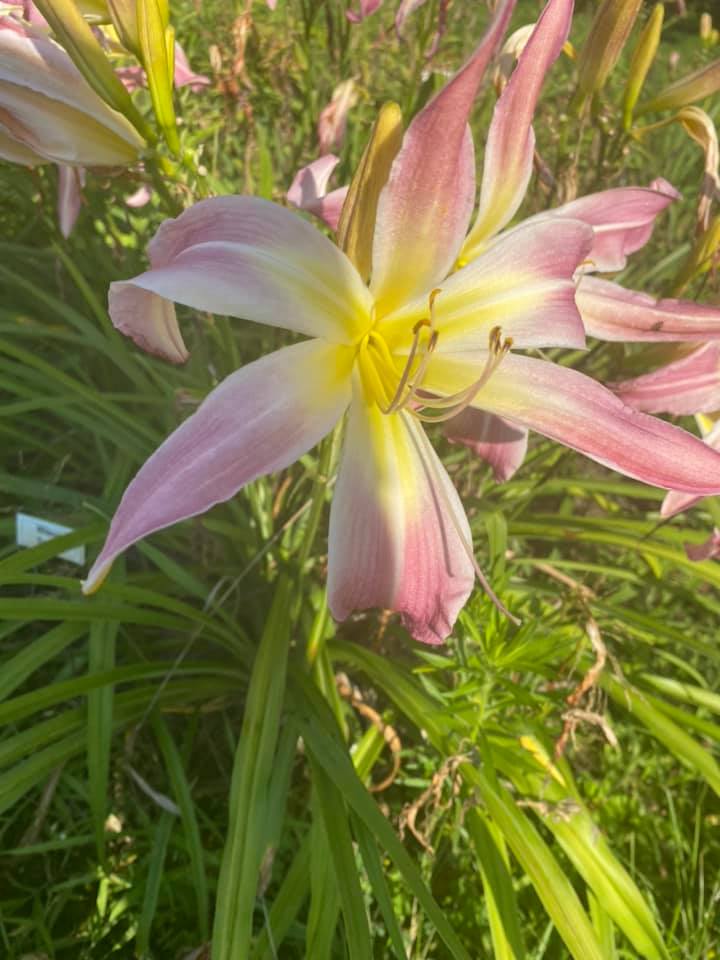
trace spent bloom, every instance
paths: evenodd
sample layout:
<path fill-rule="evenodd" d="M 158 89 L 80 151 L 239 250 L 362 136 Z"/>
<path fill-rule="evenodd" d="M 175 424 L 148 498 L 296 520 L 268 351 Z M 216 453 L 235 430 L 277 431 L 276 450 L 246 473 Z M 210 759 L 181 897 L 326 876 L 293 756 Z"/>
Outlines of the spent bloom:
<path fill-rule="evenodd" d="M 253 197 L 220 197 L 200 202 L 161 226 L 149 248 L 150 270 L 110 288 L 110 312 L 115 325 L 146 349 L 179 363 L 188 357 L 171 302 L 287 328 L 308 337 L 245 366 L 225 379 L 147 461 L 125 492 L 104 545 L 83 586 L 87 594 L 98 588 L 116 556 L 144 536 L 226 500 L 254 478 L 287 467 L 346 418 L 343 450 L 329 519 L 328 604 L 337 620 L 370 606 L 396 610 L 415 639 L 436 644 L 446 638 L 480 571 L 473 554 L 470 526 L 452 483 L 423 428 L 476 408 L 541 432 L 631 476 L 698 494 L 720 491 L 720 455 L 683 430 L 632 410 L 594 380 L 551 362 L 514 353 L 513 349 L 584 345 L 584 330 L 575 303 L 574 274 L 594 248 L 594 230 L 581 220 L 557 215 L 536 219 L 495 236 L 487 227 L 507 224 L 532 147 L 527 104 L 523 104 L 514 136 L 505 128 L 488 143 L 478 222 L 465 240 L 474 209 L 475 163 L 467 120 L 483 73 L 503 34 L 514 5 L 505 0 L 472 58 L 410 124 L 397 151 L 384 149 L 395 141 L 379 123 L 351 188 L 340 225 L 343 250 L 289 210 Z M 538 58 L 536 72 L 544 71 L 562 46 L 573 6 L 566 0 L 551 0 L 538 24 L 540 42 L 527 44 Z M 503 96 L 517 97 L 510 83 Z"/>

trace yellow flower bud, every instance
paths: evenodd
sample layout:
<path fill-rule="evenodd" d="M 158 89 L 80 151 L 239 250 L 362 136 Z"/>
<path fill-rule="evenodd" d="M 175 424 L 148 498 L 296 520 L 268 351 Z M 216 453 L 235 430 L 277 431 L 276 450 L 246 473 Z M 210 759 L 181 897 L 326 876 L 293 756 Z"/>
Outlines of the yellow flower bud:
<path fill-rule="evenodd" d="M 623 102 L 623 123 L 625 130 L 629 130 L 632 123 L 633 112 L 646 78 L 648 72 L 655 58 L 660 40 L 664 16 L 664 3 L 657 3 L 654 8 L 640 36 L 632 57 Z"/>
<path fill-rule="evenodd" d="M 642 4 L 642 0 L 605 0 L 599 7 L 591 25 L 587 38 L 578 57 L 579 67 L 577 99 L 583 106 L 588 97 L 601 89 L 615 65 L 629 36 Z"/>

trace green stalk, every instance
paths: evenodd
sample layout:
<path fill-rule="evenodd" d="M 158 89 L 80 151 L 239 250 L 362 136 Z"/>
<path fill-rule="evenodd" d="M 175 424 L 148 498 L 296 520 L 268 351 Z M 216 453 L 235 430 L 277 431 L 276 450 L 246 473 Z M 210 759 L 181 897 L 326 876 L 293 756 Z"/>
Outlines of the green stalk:
<path fill-rule="evenodd" d="M 230 793 L 228 834 L 224 850 L 219 881 L 211 960 L 237 960 L 250 955 L 253 920 L 260 869 L 265 848 L 268 794 L 274 765 L 284 697 L 290 622 L 287 613 L 292 591 L 291 580 L 286 576 L 280 576 L 252 671 L 243 724 L 235 759 Z"/>

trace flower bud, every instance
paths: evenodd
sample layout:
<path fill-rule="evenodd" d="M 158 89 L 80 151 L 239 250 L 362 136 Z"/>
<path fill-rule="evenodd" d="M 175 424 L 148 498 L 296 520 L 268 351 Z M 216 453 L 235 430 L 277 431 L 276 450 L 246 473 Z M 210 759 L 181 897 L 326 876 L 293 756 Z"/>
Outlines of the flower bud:
<path fill-rule="evenodd" d="M 0 17 L 0 155 L 14 162 L 36 164 L 52 161 L 67 165 L 104 166 L 126 165 L 137 159 L 145 143 L 127 119 L 104 103 L 88 85 L 65 51 L 58 44 L 38 30 L 11 17 Z"/>
<path fill-rule="evenodd" d="M 591 25 L 587 38 L 578 57 L 579 69 L 577 99 L 583 106 L 588 97 L 596 93 L 602 88 L 615 65 L 629 36 L 642 4 L 642 0 L 605 0 L 599 7 Z"/>
<path fill-rule="evenodd" d="M 110 106 L 125 116 L 146 137 L 149 133 L 142 118 L 136 109 L 127 91 L 115 73 L 98 40 L 73 0 L 35 0 L 35 4 L 45 18 L 56 37 L 92 89 Z"/>
<path fill-rule="evenodd" d="M 640 36 L 632 57 L 624 96 L 623 109 L 623 123 L 625 130 L 629 129 L 632 123 L 633 112 L 646 78 L 648 72 L 655 58 L 659 45 L 664 16 L 664 3 L 657 3 L 654 8 Z"/>
<path fill-rule="evenodd" d="M 655 97 L 639 106 L 638 112 L 660 111 L 681 108 L 716 93 L 720 88 L 720 60 L 717 60 L 666 87 Z"/>

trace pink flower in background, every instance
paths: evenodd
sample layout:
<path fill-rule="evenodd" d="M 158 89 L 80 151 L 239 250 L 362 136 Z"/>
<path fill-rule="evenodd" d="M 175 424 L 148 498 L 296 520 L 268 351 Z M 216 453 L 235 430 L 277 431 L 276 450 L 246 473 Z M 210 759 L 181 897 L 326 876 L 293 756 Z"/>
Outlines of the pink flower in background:
<path fill-rule="evenodd" d="M 186 54 L 179 43 L 175 41 L 174 84 L 176 88 L 188 86 L 192 92 L 197 93 L 212 85 L 211 79 L 207 76 L 195 73 L 191 68 Z M 116 72 L 123 82 L 127 90 L 131 93 L 138 89 L 147 86 L 145 72 L 139 64 L 118 68 Z"/>
<path fill-rule="evenodd" d="M 353 79 L 348 79 L 337 86 L 333 92 L 331 100 L 321 112 L 318 120 L 317 129 L 319 149 L 321 156 L 341 147 L 345 136 L 349 111 L 356 104 L 358 98 Z"/>
<path fill-rule="evenodd" d="M 436 644 L 446 638 L 480 571 L 473 554 L 470 526 L 451 482 L 421 424 L 441 422 L 472 407 L 522 428 L 533 428 L 641 481 L 698 494 L 720 491 L 720 455 L 684 431 L 628 408 L 612 393 L 588 377 L 548 361 L 510 352 L 547 346 L 582 347 L 585 335 L 575 304 L 575 272 L 592 252 L 594 231 L 580 220 L 555 216 L 535 219 L 495 238 L 457 270 L 474 206 L 474 152 L 467 122 L 480 81 L 506 27 L 514 4 L 505 0 L 471 60 L 410 123 L 379 198 L 372 235 L 372 267 L 369 284 L 348 257 L 305 220 L 272 203 L 249 197 L 221 197 L 198 203 L 161 227 L 149 248 L 150 270 L 110 288 L 110 313 L 115 326 L 145 349 L 178 363 L 188 357 L 172 303 L 287 328 L 308 338 L 245 366 L 223 381 L 147 461 L 123 495 L 105 544 L 83 587 L 88 594 L 99 587 L 115 557 L 146 535 L 228 499 L 254 478 L 285 468 L 313 446 L 347 414 L 344 446 L 330 514 L 327 598 L 333 615 L 341 621 L 353 611 L 378 606 L 396 610 L 415 639 Z M 573 5 L 567 0 L 550 0 L 543 17 L 569 24 Z M 497 214 L 484 180 L 481 201 Z M 550 55 L 535 47 L 542 63 Z"/>
<path fill-rule="evenodd" d="M 330 153 L 298 171 L 286 195 L 288 201 L 296 207 L 315 215 L 333 230 L 337 230 L 338 224 L 348 188 L 344 187 L 328 192 L 327 187 L 330 177 L 340 159 Z"/>

